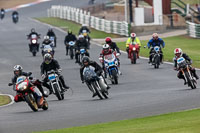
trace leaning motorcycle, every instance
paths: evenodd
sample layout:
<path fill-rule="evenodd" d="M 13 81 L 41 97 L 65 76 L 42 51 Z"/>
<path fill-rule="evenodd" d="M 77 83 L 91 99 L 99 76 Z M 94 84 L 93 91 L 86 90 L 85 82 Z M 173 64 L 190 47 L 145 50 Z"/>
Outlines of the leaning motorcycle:
<path fill-rule="evenodd" d="M 63 100 L 64 98 L 64 93 L 63 89 L 64 91 L 61 81 L 59 80 L 59 76 L 56 71 L 52 70 L 50 71 L 48 71 L 47 74 L 49 82 L 51 89 L 51 91 L 52 89 L 54 96 L 55 94 L 58 99 L 59 100 Z"/>
<path fill-rule="evenodd" d="M 160 62 L 160 60 L 161 56 L 160 58 L 161 54 L 162 54 L 159 46 L 155 46 L 153 49 L 152 56 L 152 65 L 154 65 L 154 68 L 157 69 L 159 68 Z"/>
<path fill-rule="evenodd" d="M 129 56 L 128 56 L 130 59 L 132 64 L 136 64 L 136 61 L 138 57 L 139 53 L 139 45 L 134 43 L 133 44 L 129 44 Z"/>
<path fill-rule="evenodd" d="M 104 59 L 104 65 L 106 69 L 106 71 L 109 75 L 110 79 L 113 85 L 114 84 L 118 84 L 118 61 L 115 55 L 114 54 L 113 52 L 112 54 L 106 55 L 105 54 L 103 61 Z"/>
<path fill-rule="evenodd" d="M 29 78 L 30 77 L 23 76 L 21 76 L 17 78 L 17 81 L 15 86 L 16 88 L 16 90 L 20 96 L 29 106 L 32 110 L 36 112 L 40 108 L 44 109 L 42 110 L 47 110 L 48 108 L 48 104 L 47 102 L 42 95 L 38 88 L 35 88 L 37 87 L 32 84 Z M 9 86 L 14 85 L 11 83 L 9 83 Z M 40 96 L 38 95 L 40 92 Z"/>
<path fill-rule="evenodd" d="M 29 52 L 32 52 L 33 57 L 34 56 L 36 56 L 36 54 L 39 50 L 39 43 L 38 42 L 39 36 L 35 35 L 37 34 L 32 34 L 30 37 L 29 39 L 29 36 L 27 34 L 28 38 L 29 40 L 30 39 L 30 45 L 29 43 L 30 49 L 31 51 Z"/>
<path fill-rule="evenodd" d="M 101 77 L 98 77 L 94 70 L 95 70 L 95 68 L 91 66 L 87 66 L 89 67 L 85 67 L 83 71 L 83 74 L 84 80 L 86 83 L 88 87 L 92 92 L 97 94 L 97 96 L 101 99 L 105 98 L 106 100 L 108 97 L 108 93 L 107 86 L 105 86 L 105 83 L 103 77 L 99 76 Z"/>
<path fill-rule="evenodd" d="M 182 73 L 186 81 L 186 82 L 188 85 L 189 86 L 193 89 L 197 88 L 196 87 L 197 82 L 190 70 L 190 66 L 189 65 L 183 57 L 181 57 L 177 59 L 177 64 L 179 69 Z"/>

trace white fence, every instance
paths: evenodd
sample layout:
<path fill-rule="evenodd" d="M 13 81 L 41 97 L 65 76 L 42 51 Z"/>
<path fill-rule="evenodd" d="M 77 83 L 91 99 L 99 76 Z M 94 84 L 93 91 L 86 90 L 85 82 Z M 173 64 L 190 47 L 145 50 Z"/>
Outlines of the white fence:
<path fill-rule="evenodd" d="M 190 37 L 199 38 L 200 38 L 200 24 L 198 24 L 190 22 L 186 22 L 188 27 L 187 31 Z"/>
<path fill-rule="evenodd" d="M 92 16 L 91 17 L 90 12 L 84 11 L 80 9 L 67 6 L 55 6 L 55 5 L 51 7 L 51 8 L 47 10 L 48 14 L 48 17 L 58 17 L 62 19 L 65 19 L 77 22 L 77 23 L 84 24 L 88 25 L 88 26 L 98 30 L 103 31 L 107 33 L 113 33 L 126 36 L 129 36 L 129 32 L 128 23 L 124 21 L 123 22 L 119 21 L 111 21 Z"/>

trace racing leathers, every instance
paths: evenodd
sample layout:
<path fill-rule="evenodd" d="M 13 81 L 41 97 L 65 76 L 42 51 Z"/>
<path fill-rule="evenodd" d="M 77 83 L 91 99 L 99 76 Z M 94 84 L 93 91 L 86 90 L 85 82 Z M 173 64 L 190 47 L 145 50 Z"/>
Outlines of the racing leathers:
<path fill-rule="evenodd" d="M 64 43 L 66 46 L 66 55 L 68 55 L 69 45 L 67 44 L 71 41 L 75 42 L 77 39 L 75 35 L 71 33 L 69 33 L 65 38 Z"/>
<path fill-rule="evenodd" d="M 191 72 L 196 79 L 200 79 L 199 78 L 194 67 L 191 66 L 192 62 L 192 61 L 186 53 L 183 53 L 182 56 L 190 66 L 191 67 L 189 67 Z M 184 86 L 186 83 L 186 79 L 185 79 L 183 74 L 182 73 L 179 69 L 177 65 L 177 61 L 178 57 L 175 56 L 173 59 L 174 63 L 174 70 L 178 70 L 179 71 L 177 75 L 177 76 L 179 79 L 183 79 L 184 81 Z"/>
<path fill-rule="evenodd" d="M 65 89 L 69 89 L 69 87 L 65 84 L 64 77 L 60 74 L 61 70 L 60 66 L 57 60 L 53 59 L 52 60 L 49 64 L 47 64 L 44 62 L 42 63 L 40 67 L 41 69 L 41 74 L 43 78 L 43 85 L 50 90 L 50 93 L 52 93 L 52 91 L 49 85 L 48 83 L 47 85 L 48 79 L 47 72 L 52 70 L 56 71 L 57 75 L 58 74 L 60 82 L 61 80 L 62 85 Z"/>
<path fill-rule="evenodd" d="M 149 63 L 153 62 L 152 61 L 152 55 L 153 57 L 152 53 L 154 52 L 154 47 L 156 46 L 160 47 L 160 61 L 162 64 L 163 57 L 163 53 L 161 47 L 164 48 L 165 47 L 165 43 L 161 38 L 157 38 L 155 41 L 152 37 L 151 41 L 150 39 L 147 45 L 149 49 L 150 48 L 151 48 L 149 54 L 150 54 L 149 59 Z"/>
<path fill-rule="evenodd" d="M 88 44 L 86 40 L 84 39 L 80 40 L 77 40 L 75 46 L 76 53 L 75 54 L 76 63 L 77 63 L 81 62 L 78 60 L 78 56 L 80 55 L 80 49 L 83 48 L 86 50 L 86 54 L 85 52 L 86 56 L 90 57 L 89 56 L 88 48 Z"/>
<path fill-rule="evenodd" d="M 37 91 L 37 89 L 35 89 L 35 94 L 36 92 L 37 96 L 42 96 L 42 95 L 46 97 L 48 96 L 45 94 L 44 95 L 44 91 L 41 84 L 41 80 L 40 82 L 37 78 L 37 80 L 31 82 L 32 84 L 36 86 L 39 90 L 40 92 Z M 15 85 L 18 77 L 21 76 L 26 76 L 27 77 L 31 75 L 33 73 L 30 72 L 26 73 L 28 72 L 23 72 L 18 76 L 15 75 L 12 79 L 13 89 L 15 92 L 16 90 Z M 17 102 L 23 101 L 23 100 L 20 94 L 17 92 L 15 98 L 14 96 L 14 101 Z"/>

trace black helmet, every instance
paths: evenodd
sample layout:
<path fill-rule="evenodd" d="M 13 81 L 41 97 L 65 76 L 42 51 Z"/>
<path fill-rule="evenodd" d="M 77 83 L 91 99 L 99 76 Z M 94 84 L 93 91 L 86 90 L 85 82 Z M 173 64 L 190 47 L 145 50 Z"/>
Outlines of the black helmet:
<path fill-rule="evenodd" d="M 51 28 L 47 30 L 50 32 L 53 32 L 53 29 Z"/>
<path fill-rule="evenodd" d="M 84 58 L 83 56 L 82 62 L 84 66 L 84 63 L 88 62 L 89 64 L 90 60 L 89 57 L 85 56 Z"/>
<path fill-rule="evenodd" d="M 35 29 L 33 28 L 32 27 L 31 32 L 35 32 Z"/>
<path fill-rule="evenodd" d="M 44 55 L 44 62 L 47 64 L 51 63 L 52 59 L 52 58 L 51 54 L 47 53 Z"/>

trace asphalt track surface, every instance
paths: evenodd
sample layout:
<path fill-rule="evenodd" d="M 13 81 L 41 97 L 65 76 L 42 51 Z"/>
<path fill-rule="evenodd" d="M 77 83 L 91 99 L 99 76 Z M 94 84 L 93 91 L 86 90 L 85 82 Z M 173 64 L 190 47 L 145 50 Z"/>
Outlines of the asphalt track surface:
<path fill-rule="evenodd" d="M 66 92 L 65 100 L 59 102 L 53 94 L 48 98 L 49 108 L 47 111 L 42 111 L 34 112 L 29 108 L 27 104 L 23 102 L 14 104 L 6 107 L 0 108 L 0 133 L 26 133 L 34 131 L 38 131 L 63 128 L 84 125 L 113 121 L 154 115 L 171 112 L 196 108 L 200 107 L 200 89 L 191 90 L 186 86 L 183 85 L 183 81 L 176 79 L 176 72 L 172 69 L 172 65 L 165 64 L 161 65 L 160 69 L 155 69 L 147 64 L 147 60 L 140 59 L 136 65 L 132 65 L 128 59 L 126 54 L 121 54 L 121 70 L 123 75 L 119 77 L 119 85 L 110 85 L 111 89 L 109 91 L 109 99 L 105 100 L 99 100 L 97 97 L 92 99 L 92 95 L 86 85 L 82 84 L 79 75 L 79 66 L 72 60 L 65 56 L 65 48 L 63 42 L 65 34 L 57 30 L 55 30 L 58 37 L 58 42 L 55 55 L 63 70 L 63 74 L 67 83 L 73 90 Z M 12 69 L 15 64 L 21 64 L 25 71 L 29 71 L 33 72 L 33 76 L 41 79 L 40 74 L 40 66 L 42 59 L 41 53 L 38 53 L 34 58 L 28 50 L 28 40 L 26 40 L 26 36 L 32 27 L 36 28 L 36 31 L 44 35 L 49 27 L 31 20 L 27 17 L 31 17 L 46 16 L 46 9 L 50 7 L 51 4 L 66 4 L 79 7 L 83 7 L 87 4 L 84 0 L 80 0 L 77 2 L 70 0 L 57 0 L 55 1 L 42 3 L 28 8 L 20 9 L 20 20 L 18 24 L 13 24 L 7 14 L 6 18 L 2 21 L 0 21 L 0 69 L 0 92 L 10 94 L 14 96 L 15 92 L 9 87 L 7 85 L 13 75 Z M 92 45 L 90 50 L 91 58 L 97 61 L 101 48 L 96 45 Z"/>

